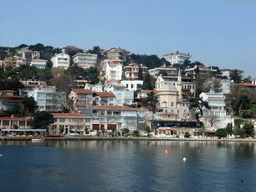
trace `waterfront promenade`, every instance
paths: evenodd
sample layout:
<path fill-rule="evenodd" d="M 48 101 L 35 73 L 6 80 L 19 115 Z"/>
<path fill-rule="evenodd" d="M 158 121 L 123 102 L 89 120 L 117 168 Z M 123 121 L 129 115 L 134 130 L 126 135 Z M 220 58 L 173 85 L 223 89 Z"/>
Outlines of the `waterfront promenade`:
<path fill-rule="evenodd" d="M 62 137 L 43 137 L 46 141 L 49 140 L 81 140 L 89 140 L 87 141 L 94 140 L 125 140 L 144 141 L 207 141 L 229 142 L 256 142 L 256 139 L 252 138 L 247 138 L 243 139 L 239 138 L 229 139 L 223 138 L 219 139 L 213 138 L 207 137 L 209 138 L 196 138 L 198 139 L 192 138 L 178 138 L 152 137 L 121 137 L 123 136 L 115 137 L 105 137 L 99 136 L 101 137 L 93 136 L 80 136 L 82 137 L 76 136 L 64 136 Z M 0 137 L 0 140 L 4 141 L 5 140 L 31 140 L 31 138 L 25 137 L 26 138 L 7 137 Z"/>

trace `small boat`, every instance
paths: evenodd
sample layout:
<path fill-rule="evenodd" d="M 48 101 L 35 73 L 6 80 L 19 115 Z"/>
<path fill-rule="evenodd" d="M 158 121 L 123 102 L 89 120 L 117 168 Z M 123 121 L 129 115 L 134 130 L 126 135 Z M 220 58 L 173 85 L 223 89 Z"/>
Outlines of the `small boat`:
<path fill-rule="evenodd" d="M 34 138 L 30 140 L 33 142 L 41 142 L 45 140 L 45 139 Z"/>

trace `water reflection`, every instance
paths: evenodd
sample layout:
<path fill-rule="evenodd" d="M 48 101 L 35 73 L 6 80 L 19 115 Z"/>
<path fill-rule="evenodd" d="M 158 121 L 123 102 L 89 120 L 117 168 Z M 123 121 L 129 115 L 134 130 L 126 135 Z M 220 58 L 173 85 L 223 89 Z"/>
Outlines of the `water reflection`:
<path fill-rule="evenodd" d="M 255 185 L 256 181 L 255 174 L 256 168 L 254 160 L 255 156 L 255 143 L 240 143 L 234 142 L 230 143 L 214 141 L 207 142 L 201 141 L 135 141 L 128 140 L 122 141 L 69 141 L 65 140 L 55 141 L 48 140 L 41 143 L 32 143 L 29 141 L 1 141 L 0 153 L 2 154 L 0 167 L 2 172 L 0 176 L 3 189 L 9 189 L 9 191 L 32 191 L 39 186 L 42 191 L 46 190 L 71 191 L 98 191 L 239 191 L 243 190 L 248 191 L 255 191 L 256 187 Z M 187 161 L 182 161 L 183 157 L 186 157 Z M 15 185 L 11 185 L 10 182 L 15 182 Z"/>

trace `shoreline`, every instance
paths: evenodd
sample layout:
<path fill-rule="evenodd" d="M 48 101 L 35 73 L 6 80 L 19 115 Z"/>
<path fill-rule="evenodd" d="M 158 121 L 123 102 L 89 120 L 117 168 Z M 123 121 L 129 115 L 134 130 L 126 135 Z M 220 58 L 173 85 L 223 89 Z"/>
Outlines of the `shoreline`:
<path fill-rule="evenodd" d="M 218 142 L 256 142 L 256 139 L 197 139 L 177 138 L 158 138 L 150 137 L 152 138 L 142 137 L 135 138 L 115 137 L 51 137 L 45 137 L 39 139 L 44 139 L 45 141 L 49 140 L 50 141 L 55 141 L 53 140 L 59 141 L 63 140 L 70 141 L 78 140 L 79 141 L 84 141 L 89 140 L 87 141 L 98 140 L 111 141 L 116 140 L 120 140 L 141 141 L 200 141 L 209 142 L 213 141 Z M 14 138 L 0 137 L 0 141 L 31 141 L 31 138 Z"/>

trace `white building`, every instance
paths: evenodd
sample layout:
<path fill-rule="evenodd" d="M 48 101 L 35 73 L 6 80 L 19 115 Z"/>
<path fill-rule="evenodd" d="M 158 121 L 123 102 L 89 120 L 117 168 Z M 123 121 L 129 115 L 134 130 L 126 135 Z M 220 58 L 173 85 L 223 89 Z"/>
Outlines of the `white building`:
<path fill-rule="evenodd" d="M 52 113 L 54 119 L 54 123 L 49 126 L 49 131 L 50 135 L 53 135 L 68 134 L 73 132 L 78 133 L 81 135 L 86 135 L 86 132 L 91 129 L 91 117 L 84 115 L 76 113 Z"/>
<path fill-rule="evenodd" d="M 211 116 L 222 117 L 226 117 L 227 114 L 225 109 L 224 107 L 226 106 L 225 101 L 225 95 L 221 93 L 213 93 L 215 92 L 205 93 L 204 92 L 200 94 L 200 99 L 201 97 L 203 101 L 207 101 L 211 109 L 203 109 L 203 116 L 207 116 L 205 117 Z"/>
<path fill-rule="evenodd" d="M 103 85 L 102 84 L 98 84 L 94 85 L 92 84 L 86 83 L 84 89 L 91 90 L 89 91 L 96 92 L 103 92 Z"/>
<path fill-rule="evenodd" d="M 163 56 L 166 60 L 167 61 L 171 63 L 172 65 L 175 64 L 183 64 L 185 60 L 190 60 L 191 56 L 189 53 L 182 53 L 178 51 L 174 53 L 167 54 Z"/>
<path fill-rule="evenodd" d="M 93 95 L 93 105 L 96 106 L 115 106 L 116 104 L 116 97 L 113 93 L 103 92 L 94 92 Z"/>
<path fill-rule="evenodd" d="M 52 64 L 53 62 L 53 67 L 57 67 L 61 68 L 68 69 L 70 65 L 70 56 L 68 54 L 61 52 L 63 53 L 56 54 L 51 58 Z"/>
<path fill-rule="evenodd" d="M 139 68 L 141 69 L 142 73 L 143 74 L 147 72 L 148 71 L 148 67 L 144 66 L 141 63 L 140 65 L 135 63 L 130 63 L 130 64 L 124 67 L 125 78 L 130 79 L 132 79 L 137 80 L 138 78 Z"/>
<path fill-rule="evenodd" d="M 143 90 L 139 92 L 138 93 L 137 98 L 145 98 L 149 95 L 148 94 L 152 92 L 156 94 L 157 95 L 158 95 L 158 91 L 156 90 Z"/>
<path fill-rule="evenodd" d="M 47 60 L 41 59 L 33 59 L 30 64 L 32 66 L 34 66 L 40 69 L 45 69 Z"/>
<path fill-rule="evenodd" d="M 138 115 L 138 111 L 136 108 L 117 106 L 93 106 L 95 107 L 90 107 L 81 111 L 82 114 L 92 117 L 92 129 L 97 130 L 103 130 L 109 132 L 121 132 L 123 128 L 127 128 L 132 132 L 137 129 L 139 123 L 143 121 L 143 119 L 139 119 Z"/>
<path fill-rule="evenodd" d="M 233 71 L 237 70 L 237 73 L 242 77 L 243 77 L 244 71 L 236 69 L 220 69 L 221 73 L 222 71 L 222 76 L 225 77 L 229 78 L 228 79 L 232 78 L 230 76 Z"/>
<path fill-rule="evenodd" d="M 104 75 L 107 80 L 109 80 L 113 79 L 118 80 L 118 81 L 122 79 L 122 69 L 123 65 L 120 62 L 116 61 L 110 61 L 106 62 L 104 69 L 105 69 L 105 75 Z"/>
<path fill-rule="evenodd" d="M 104 91 L 113 93 L 116 97 L 117 102 L 116 103 L 117 106 L 132 105 L 134 100 L 134 92 L 127 89 L 126 90 L 126 86 L 123 86 L 119 81 L 113 80 L 106 80 L 104 86 Z"/>
<path fill-rule="evenodd" d="M 0 67 L 2 67 L 3 62 L 4 61 L 0 60 Z"/>
<path fill-rule="evenodd" d="M 63 92 L 57 92 L 55 87 L 53 86 L 33 86 L 32 90 L 29 90 L 26 92 L 29 97 L 31 96 L 34 97 L 34 98 L 37 103 L 39 112 L 40 111 L 61 111 L 65 105 L 66 103 L 66 94 Z"/>
<path fill-rule="evenodd" d="M 141 88 L 142 84 L 143 84 L 143 80 L 123 80 L 122 79 L 121 84 L 126 87 L 129 91 L 135 91 Z"/>
<path fill-rule="evenodd" d="M 256 85 L 256 78 L 252 78 L 251 80 L 251 84 L 252 84 Z"/>
<path fill-rule="evenodd" d="M 168 67 L 167 67 L 164 65 L 153 69 L 151 69 L 149 71 L 150 75 L 154 76 L 156 79 L 159 75 L 166 76 L 177 76 L 177 70 L 176 68 Z"/>
<path fill-rule="evenodd" d="M 95 65 L 97 62 L 97 54 L 93 54 L 87 53 L 83 52 L 85 53 L 78 53 L 73 56 L 73 60 L 75 64 L 76 64 L 80 67 L 85 68 L 91 67 L 95 67 Z"/>
<path fill-rule="evenodd" d="M 92 100 L 93 102 L 92 95 L 93 93 L 91 91 L 84 89 L 72 89 L 69 95 L 69 99 L 73 101 L 73 111 L 78 112 L 82 111 L 81 110 L 92 106 Z"/>

